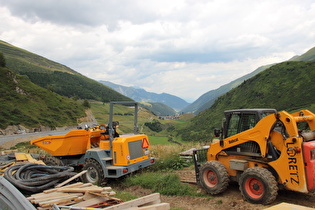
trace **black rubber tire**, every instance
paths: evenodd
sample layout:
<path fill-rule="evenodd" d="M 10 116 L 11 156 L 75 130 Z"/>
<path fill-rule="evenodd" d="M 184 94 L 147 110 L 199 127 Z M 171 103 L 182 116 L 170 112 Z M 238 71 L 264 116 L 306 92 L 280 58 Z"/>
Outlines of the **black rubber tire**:
<path fill-rule="evenodd" d="M 104 172 L 101 166 L 96 160 L 92 159 L 88 159 L 85 164 L 83 168 L 83 170 L 87 170 L 87 171 L 82 177 L 83 182 L 87 183 L 91 183 L 100 186 L 102 186 L 106 184 L 106 179 L 104 173 Z"/>
<path fill-rule="evenodd" d="M 201 166 L 200 171 L 200 183 L 202 187 L 206 190 L 206 192 L 212 195 L 220 194 L 226 190 L 229 184 L 229 176 L 227 171 L 225 167 L 221 162 L 217 161 L 209 161 L 207 162 Z"/>
<path fill-rule="evenodd" d="M 48 157 L 45 157 L 43 161 L 46 165 L 53 166 L 64 166 L 63 162 L 59 159 L 55 157 L 51 156 L 46 156 Z"/>
<path fill-rule="evenodd" d="M 257 204 L 261 204 L 266 205 L 271 203 L 276 199 L 278 192 L 278 188 L 277 183 L 275 178 L 271 172 L 265 168 L 259 167 L 253 167 L 246 169 L 242 174 L 239 180 L 239 188 L 243 197 L 243 199 L 251 203 Z"/>

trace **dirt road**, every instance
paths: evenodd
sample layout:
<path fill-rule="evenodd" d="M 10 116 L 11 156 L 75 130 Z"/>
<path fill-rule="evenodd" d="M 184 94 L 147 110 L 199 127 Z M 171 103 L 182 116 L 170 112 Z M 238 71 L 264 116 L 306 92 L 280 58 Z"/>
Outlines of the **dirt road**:
<path fill-rule="evenodd" d="M 203 209 L 213 210 L 230 209 L 257 210 L 264 209 L 284 202 L 304 206 L 306 207 L 315 208 L 315 194 L 306 194 L 295 192 L 283 190 L 279 190 L 277 198 L 271 205 L 263 206 L 265 205 L 252 204 L 244 201 L 240 193 L 238 183 L 231 183 L 227 190 L 223 193 L 219 195 L 206 197 L 206 198 L 191 197 L 187 196 L 183 197 L 176 197 L 162 196 L 163 202 L 169 202 L 173 208 L 174 207 L 190 210 Z M 195 174 L 194 170 L 190 169 L 186 169 L 175 172 L 184 180 L 195 180 Z"/>

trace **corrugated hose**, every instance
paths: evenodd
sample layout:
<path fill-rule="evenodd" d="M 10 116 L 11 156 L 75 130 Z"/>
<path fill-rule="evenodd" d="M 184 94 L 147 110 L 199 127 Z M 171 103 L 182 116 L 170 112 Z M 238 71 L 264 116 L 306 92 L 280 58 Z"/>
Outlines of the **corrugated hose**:
<path fill-rule="evenodd" d="M 26 164 L 20 164 L 9 167 L 4 173 L 4 177 L 10 182 L 17 188 L 21 190 L 33 193 L 42 192 L 42 191 L 50 188 L 59 182 L 63 180 L 76 174 L 73 167 L 61 166 L 50 166 L 33 163 L 28 163 Z"/>

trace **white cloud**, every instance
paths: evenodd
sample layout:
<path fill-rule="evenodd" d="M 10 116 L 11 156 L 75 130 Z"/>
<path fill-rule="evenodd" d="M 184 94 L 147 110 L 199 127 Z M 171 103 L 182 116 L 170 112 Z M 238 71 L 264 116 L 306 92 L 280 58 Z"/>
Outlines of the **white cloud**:
<path fill-rule="evenodd" d="M 206 1 L 178 0 L 174 1 L 158 0 L 149 1 L 139 0 L 130 1 L 126 0 L 117 1 L 113 0 L 100 1 L 94 0 L 89 1 L 77 0 L 44 0 L 40 1 L 34 0 L 0 0 L 0 39 L 7 42 L 66 65 L 82 74 L 97 80 L 106 80 L 123 85 L 138 86 L 157 93 L 165 92 L 176 95 L 190 101 L 196 100 L 199 96 L 208 91 L 216 88 L 255 70 L 259 66 L 286 60 L 297 54 L 301 54 L 314 46 L 315 34 L 315 4 L 310 0 L 281 0 L 277 1 L 269 0 L 260 1 L 244 0 L 218 0 Z"/>

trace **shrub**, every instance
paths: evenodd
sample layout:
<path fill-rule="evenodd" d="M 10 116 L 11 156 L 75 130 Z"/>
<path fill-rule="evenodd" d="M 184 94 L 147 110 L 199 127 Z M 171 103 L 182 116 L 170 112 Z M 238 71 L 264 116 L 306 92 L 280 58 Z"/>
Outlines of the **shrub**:
<path fill-rule="evenodd" d="M 5 67 L 6 65 L 6 61 L 4 56 L 3 53 L 0 52 L 0 67 Z"/>

